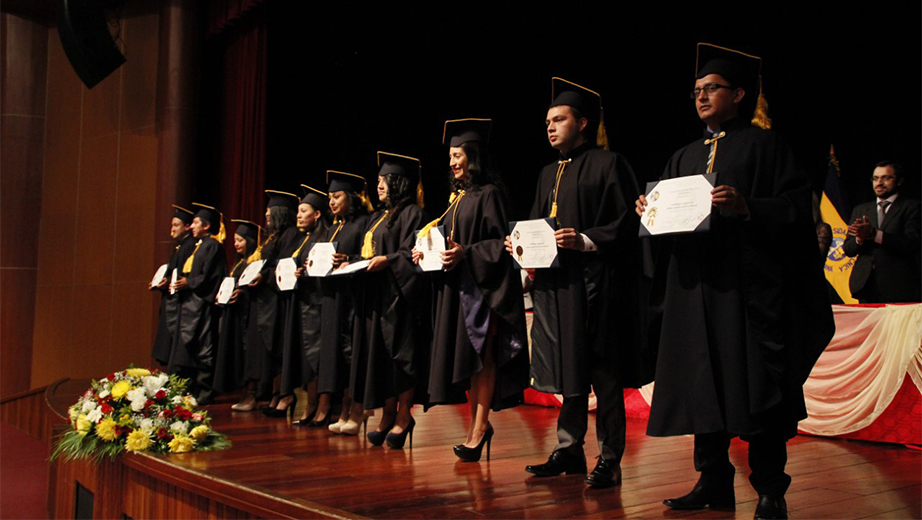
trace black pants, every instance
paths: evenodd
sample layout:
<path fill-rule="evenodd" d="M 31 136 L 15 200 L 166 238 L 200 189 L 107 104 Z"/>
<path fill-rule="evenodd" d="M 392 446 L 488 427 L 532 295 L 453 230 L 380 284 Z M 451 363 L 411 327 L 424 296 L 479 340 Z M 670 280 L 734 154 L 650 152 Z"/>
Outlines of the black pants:
<path fill-rule="evenodd" d="M 592 369 L 591 376 L 592 385 L 597 398 L 596 429 L 600 452 L 602 458 L 620 463 L 625 447 L 625 436 L 626 424 L 623 389 L 612 370 L 605 368 Z M 565 397 L 559 413 L 557 427 L 558 443 L 554 450 L 568 449 L 575 454 L 581 453 L 588 427 L 588 394 L 570 397 Z"/>
<path fill-rule="evenodd" d="M 743 437 L 749 444 L 748 460 L 751 472 L 749 479 L 751 484 L 759 495 L 783 496 L 791 483 L 791 477 L 784 472 L 787 459 L 786 444 L 787 436 L 780 432 L 767 431 L 762 433 Z M 732 488 L 735 469 L 729 459 L 728 453 L 730 442 L 734 435 L 724 432 L 696 434 L 694 438 L 694 457 L 695 469 L 701 473 L 699 484 L 710 487 L 719 487 L 728 486 Z"/>

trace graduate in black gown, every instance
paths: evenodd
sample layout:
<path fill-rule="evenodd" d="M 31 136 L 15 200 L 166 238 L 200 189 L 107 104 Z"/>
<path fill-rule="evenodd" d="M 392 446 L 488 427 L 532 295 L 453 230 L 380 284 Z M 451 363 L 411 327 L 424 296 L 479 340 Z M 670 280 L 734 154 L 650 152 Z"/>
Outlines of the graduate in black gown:
<path fill-rule="evenodd" d="M 342 409 L 338 420 L 329 426 L 330 431 L 338 434 L 357 435 L 361 425 L 368 419 L 360 403 L 353 403 L 349 393 L 349 382 L 357 289 L 353 280 L 348 276 L 328 277 L 320 280 L 322 296 L 321 344 L 318 385 L 319 407 L 314 420 L 318 425 L 328 422 L 333 396 L 342 396 Z M 364 178 L 355 174 L 328 170 L 327 177 L 329 185 L 329 206 L 334 219 L 325 241 L 336 243 L 333 261 L 335 268 L 346 262 L 359 260 L 362 243 L 371 207 L 366 194 L 366 182 Z"/>
<path fill-rule="evenodd" d="M 300 244 L 292 255 L 299 267 L 296 272 L 297 284 L 293 293 L 294 299 L 284 319 L 280 392 L 284 394 L 294 392 L 298 387 L 307 389 L 308 404 L 302 416 L 292 421 L 292 425 L 310 425 L 314 418 L 318 405 L 318 384 L 317 380 L 319 364 L 321 312 L 322 297 L 318 278 L 308 277 L 305 268 L 309 252 L 313 244 L 323 239 L 327 231 L 326 215 L 328 208 L 328 194 L 302 184 L 305 193 L 298 207 L 297 224 L 300 234 Z"/>
<path fill-rule="evenodd" d="M 285 411 L 290 404 L 280 404 L 281 397 L 278 393 L 278 376 L 281 364 L 281 349 L 276 337 L 281 335 L 282 327 L 279 322 L 279 311 L 280 299 L 275 277 L 275 269 L 279 260 L 287 250 L 289 256 L 299 243 L 295 218 L 296 208 L 300 200 L 296 195 L 286 192 L 266 190 L 268 198 L 266 214 L 266 231 L 268 235 L 264 243 L 258 250 L 258 257 L 253 261 L 264 261 L 259 273 L 245 289 L 249 292 L 250 310 L 246 340 L 245 376 L 249 388 L 255 388 L 254 393 L 247 393 L 236 409 L 240 411 L 254 410 L 257 397 L 264 398 L 271 395 L 270 403 L 262 409 L 272 415 L 271 410 Z"/>
<path fill-rule="evenodd" d="M 528 358 L 523 297 L 520 278 L 504 248 L 503 241 L 508 232 L 505 198 L 492 167 L 487 145 L 491 121 L 467 119 L 446 121 L 442 143 L 449 145 L 451 196 L 448 210 L 435 222 L 444 226 L 448 249 L 441 255 L 445 273 L 434 273 L 434 318 L 429 391 L 430 404 L 453 404 L 465 402 L 465 391 L 470 391 L 471 421 L 463 443 L 455 446 L 455 454 L 464 461 L 479 461 L 485 443 L 489 447 L 494 431 L 489 422 L 489 413 L 521 404 L 528 381 Z M 419 261 L 419 251 L 414 249 L 414 260 Z"/>
<path fill-rule="evenodd" d="M 249 298 L 246 289 L 237 287 L 224 307 L 219 323 L 219 328 L 214 387 L 217 392 L 224 393 L 240 389 L 245 383 L 244 373 L 245 369 L 245 342 L 249 313 Z M 247 220 L 231 219 L 236 225 L 234 236 L 234 245 L 236 256 L 229 274 L 237 283 L 248 264 L 248 260 L 257 250 L 262 230 L 257 224 Z"/>
<path fill-rule="evenodd" d="M 759 495 L 755 518 L 787 518 L 784 495 L 792 479 L 784 471 L 787 458 L 786 441 L 797 433 L 797 421 L 806 417 L 802 386 L 820 353 L 834 334 L 834 324 L 821 267 L 816 263 L 816 235 L 812 218 L 810 178 L 798 166 L 788 145 L 770 128 L 761 91 L 761 58 L 707 44 L 699 44 L 696 87 L 692 95 L 700 119 L 708 126 L 704 137 L 677 151 L 666 166 L 664 179 L 716 172 L 716 186 L 711 192 L 710 231 L 660 237 L 651 302 L 658 311 L 650 337 L 658 344 L 656 384 L 647 431 L 650 436 L 695 435 L 694 464 L 701 476 L 691 493 L 663 501 L 672 509 L 735 508 L 734 469 L 727 452 L 732 438 L 738 436 L 749 442 L 750 482 Z M 648 200 L 642 195 L 637 202 L 637 213 L 643 215 Z"/>
<path fill-rule="evenodd" d="M 620 463 L 625 447 L 626 426 L 623 387 L 637 387 L 650 381 L 642 369 L 642 307 L 640 295 L 641 261 L 637 215 L 631 210 L 639 192 L 633 170 L 623 155 L 608 150 L 600 94 L 561 78 L 552 78 L 552 100 L 546 119 L 548 142 L 558 153 L 558 159 L 541 169 L 530 219 L 553 218 L 556 225 L 557 267 L 536 269 L 532 292 L 534 319 L 531 331 L 532 347 L 532 386 L 539 391 L 564 395 L 557 422 L 557 444 L 546 463 L 526 466 L 528 472 L 543 477 L 587 471 L 583 445 L 588 427 L 588 398 L 591 387 L 597 397 L 596 430 L 599 455 L 596 466 L 585 482 L 592 487 L 610 487 L 621 483 Z"/>
<path fill-rule="evenodd" d="M 356 306 L 350 389 L 352 397 L 368 410 L 383 408 L 383 415 L 375 431 L 367 433 L 368 440 L 378 447 L 385 442 L 392 448 L 401 449 L 416 424 L 410 413 L 414 402 L 425 401 L 431 322 L 426 279 L 421 276 L 409 253 L 415 244 L 416 233 L 425 223 L 421 202 L 422 198 L 421 172 L 419 159 L 379 151 L 377 155 L 379 167 L 377 193 L 382 206 L 368 221 L 361 254 L 369 262 L 366 272 L 355 275 L 362 295 Z"/>
<path fill-rule="evenodd" d="M 156 285 L 148 284 L 148 290 L 158 290 L 161 294 L 161 303 L 159 313 L 158 328 L 152 352 L 152 357 L 165 367 L 169 363 L 170 353 L 176 333 L 176 326 L 179 312 L 178 297 L 169 291 L 169 281 L 174 270 L 186 260 L 194 248 L 196 242 L 191 233 L 191 225 L 194 215 L 192 211 L 173 204 L 174 212 L 171 222 L 170 236 L 177 244 L 167 264 L 167 269 L 162 279 Z"/>
<path fill-rule="evenodd" d="M 179 297 L 180 310 L 176 337 L 169 361 L 170 370 L 190 380 L 189 391 L 202 406 L 210 403 L 214 396 L 213 384 L 218 322 L 220 310 L 214 302 L 221 282 L 227 274 L 226 254 L 222 243 L 225 235 L 221 212 L 210 206 L 193 203 L 198 209 L 192 222 L 192 233 L 197 241 L 192 253 L 180 267 L 179 276 L 173 287 Z M 213 235 L 214 229 L 219 231 Z"/>

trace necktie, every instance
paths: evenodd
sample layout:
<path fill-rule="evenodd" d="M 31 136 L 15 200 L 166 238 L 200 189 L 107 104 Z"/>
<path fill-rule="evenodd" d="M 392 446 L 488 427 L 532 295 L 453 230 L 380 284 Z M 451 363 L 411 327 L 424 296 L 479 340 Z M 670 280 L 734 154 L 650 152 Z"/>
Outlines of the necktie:
<path fill-rule="evenodd" d="M 706 168 L 706 173 L 712 173 L 713 169 L 714 162 L 716 155 L 718 140 L 726 136 L 726 132 L 722 131 L 721 132 L 713 134 L 711 138 L 704 141 L 705 146 L 710 146 Z"/>
<path fill-rule="evenodd" d="M 887 210 L 891 202 L 887 200 L 883 200 L 878 203 L 878 229 L 882 226 Z"/>

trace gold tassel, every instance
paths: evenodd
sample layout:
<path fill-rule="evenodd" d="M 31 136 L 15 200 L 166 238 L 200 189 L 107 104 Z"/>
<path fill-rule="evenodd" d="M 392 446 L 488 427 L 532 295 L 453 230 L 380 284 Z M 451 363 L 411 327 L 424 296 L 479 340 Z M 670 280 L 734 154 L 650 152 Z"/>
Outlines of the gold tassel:
<path fill-rule="evenodd" d="M 184 263 L 182 273 L 187 274 L 191 272 L 193 265 L 194 257 L 196 253 L 199 249 L 202 242 L 201 238 L 197 243 L 193 251 Z"/>
<path fill-rule="evenodd" d="M 600 106 L 600 120 L 597 131 L 596 141 L 596 145 L 604 150 L 609 150 L 609 143 L 605 127 L 604 120 L 604 111 Z"/>
<path fill-rule="evenodd" d="M 220 226 L 218 234 L 214 237 L 218 242 L 223 244 L 224 241 L 226 237 L 226 229 L 223 222 L 223 214 L 222 217 L 222 221 L 220 222 Z"/>
<path fill-rule="evenodd" d="M 466 193 L 462 190 L 458 193 L 452 192 L 449 199 L 449 207 L 441 216 L 425 225 L 417 234 L 417 238 L 424 238 L 428 236 L 432 228 L 436 227 L 439 223 L 448 213 L 459 199 Z"/>
<path fill-rule="evenodd" d="M 424 193 L 422 181 L 420 176 L 420 179 L 418 183 L 417 188 L 416 198 L 417 204 L 420 208 L 424 208 Z"/>
<path fill-rule="evenodd" d="M 755 112 L 751 122 L 752 125 L 765 129 L 771 129 L 771 120 L 768 115 L 768 104 L 766 99 L 760 91 Z"/>
<path fill-rule="evenodd" d="M 373 235 L 378 226 L 388 217 L 389 211 L 385 211 L 383 215 L 365 234 L 363 244 L 361 251 L 361 255 L 363 259 L 371 259 L 375 254 L 375 245 L 373 239 Z"/>
<path fill-rule="evenodd" d="M 363 205 L 368 211 L 370 213 L 374 211 L 374 207 L 367 196 L 364 190 L 358 194 Z"/>
<path fill-rule="evenodd" d="M 257 231 L 257 248 L 255 252 L 250 255 L 247 259 L 247 264 L 249 264 L 261 260 L 261 252 L 264 246 L 274 235 L 274 233 L 269 236 L 263 243 L 262 239 L 262 228 L 258 226 Z"/>

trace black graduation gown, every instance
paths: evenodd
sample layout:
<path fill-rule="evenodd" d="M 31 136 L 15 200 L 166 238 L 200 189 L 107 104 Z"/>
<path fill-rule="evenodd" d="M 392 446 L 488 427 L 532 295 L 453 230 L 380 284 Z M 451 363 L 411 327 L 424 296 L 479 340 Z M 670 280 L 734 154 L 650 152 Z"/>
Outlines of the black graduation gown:
<path fill-rule="evenodd" d="M 234 303 L 223 306 L 223 310 L 219 322 L 218 345 L 215 367 L 214 389 L 219 392 L 228 392 L 238 389 L 244 385 L 245 356 L 246 348 L 245 343 L 247 327 L 249 316 L 249 297 L 246 291 L 242 290 Z M 230 276 L 237 282 L 247 265 L 245 258 L 241 258 L 231 271 Z"/>
<path fill-rule="evenodd" d="M 319 393 L 336 393 L 348 388 L 352 353 L 352 336 L 354 329 L 356 290 L 355 283 L 351 276 L 324 277 L 320 282 L 322 297 L 321 322 L 321 344 L 319 364 L 318 389 Z M 341 229 L 337 232 L 338 224 L 331 225 L 326 241 L 338 242 L 336 252 L 348 255 L 351 261 L 359 260 L 362 242 L 369 215 L 362 215 L 348 219 L 344 222 Z"/>
<path fill-rule="evenodd" d="M 161 290 L 161 301 L 158 324 L 158 328 L 151 356 L 162 365 L 168 365 L 173 343 L 176 333 L 176 324 L 178 320 L 179 312 L 178 296 L 170 293 L 168 287 Z M 197 241 L 191 234 L 187 234 L 176 247 L 167 264 L 167 271 L 165 275 L 168 281 L 171 280 L 173 269 L 181 266 L 192 252 Z"/>
<path fill-rule="evenodd" d="M 263 395 L 270 389 L 273 380 L 280 370 L 281 362 L 281 344 L 278 340 L 282 331 L 281 317 L 285 316 L 284 312 L 280 312 L 280 307 L 290 301 L 290 296 L 280 296 L 275 277 L 275 270 L 280 258 L 290 257 L 300 243 L 302 235 L 294 225 L 271 238 L 263 248 L 261 256 L 265 261 L 260 273 L 262 280 L 258 286 L 250 289 L 250 312 L 246 340 L 247 345 L 245 379 L 259 381 L 258 394 Z"/>
<path fill-rule="evenodd" d="M 434 274 L 434 318 L 429 389 L 430 404 L 455 404 L 466 402 L 465 392 L 470 386 L 470 377 L 483 368 L 480 354 L 491 328 L 495 334 L 493 346 L 497 369 L 492 408 L 498 410 L 522 403 L 524 389 L 528 386 L 528 358 L 523 299 L 520 277 L 504 247 L 504 238 L 508 233 L 508 222 L 499 190 L 491 184 L 471 187 L 458 203 L 440 222 L 445 226 L 446 237 L 450 237 L 464 248 L 464 260 L 451 271 Z"/>
<path fill-rule="evenodd" d="M 374 256 L 382 255 L 388 258 L 388 267 L 375 273 L 359 273 L 355 279 L 361 298 L 357 300 L 350 383 L 350 394 L 368 410 L 383 407 L 387 398 L 395 397 L 412 388 L 418 389 L 414 396 L 415 403 L 425 403 L 429 368 L 428 353 L 431 331 L 428 285 L 411 260 L 411 250 L 415 244 L 416 233 L 425 223 L 423 210 L 414 204 L 402 209 L 389 227 L 383 212 L 378 212 L 368 220 L 369 230 L 383 217 L 373 234 Z"/>
<path fill-rule="evenodd" d="M 723 431 L 739 435 L 757 434 L 770 429 L 792 437 L 796 432 L 796 421 L 806 417 L 802 385 L 835 330 L 822 272 L 815 261 L 816 237 L 812 220 L 809 178 L 796 166 L 791 150 L 776 133 L 751 126 L 746 121 L 734 120 L 720 128 L 728 134 L 719 141 L 714 164 L 718 185 L 734 186 L 745 198 L 751 215 L 743 219 L 724 210 L 712 211 L 710 232 L 662 237 L 658 254 L 651 302 L 657 310 L 650 334 L 659 347 L 655 387 L 647 434 L 656 436 L 705 433 Z M 662 178 L 672 178 L 704 172 L 709 150 L 702 138 L 674 153 Z"/>
<path fill-rule="evenodd" d="M 638 192 L 635 174 L 622 155 L 596 148 L 588 142 L 560 159 L 570 161 L 560 178 L 557 216 L 558 228 L 573 228 L 587 236 L 599 248 L 595 253 L 558 249 L 559 268 L 536 269 L 532 294 L 534 317 L 532 328 L 532 386 L 538 390 L 570 397 L 589 394 L 591 369 L 602 363 L 617 376 L 623 387 L 638 387 L 650 381 L 653 375 L 643 368 L 641 357 L 644 344 L 640 290 L 641 267 L 638 234 L 639 219 L 633 209 Z M 548 218 L 554 197 L 558 161 L 542 168 L 530 219 Z"/>
<path fill-rule="evenodd" d="M 292 300 L 283 319 L 282 356 L 280 390 L 282 394 L 290 393 L 306 384 L 316 380 L 319 366 L 321 309 L 322 300 L 319 279 L 307 276 L 306 271 L 298 280 L 297 285 L 292 294 Z M 295 259 L 297 266 L 303 267 L 312 246 L 325 237 L 326 227 L 322 221 L 318 221 L 317 226 L 307 235 L 301 234 Z"/>
<path fill-rule="evenodd" d="M 175 372 L 182 368 L 199 368 L 213 366 L 217 340 L 216 335 L 220 309 L 214 302 L 222 280 L 227 274 L 226 254 L 223 245 L 211 236 L 206 236 L 200 240 L 200 246 L 193 252 L 191 270 L 187 273 L 182 273 L 184 265 L 179 265 L 180 276 L 186 277 L 189 288 L 178 292 L 180 309 L 176 338 L 169 362 L 170 369 Z"/>

